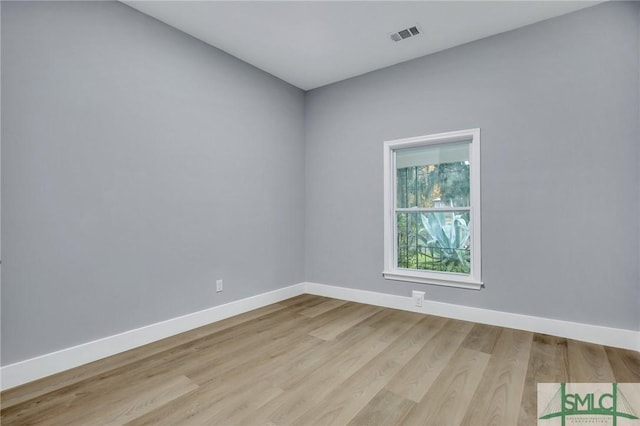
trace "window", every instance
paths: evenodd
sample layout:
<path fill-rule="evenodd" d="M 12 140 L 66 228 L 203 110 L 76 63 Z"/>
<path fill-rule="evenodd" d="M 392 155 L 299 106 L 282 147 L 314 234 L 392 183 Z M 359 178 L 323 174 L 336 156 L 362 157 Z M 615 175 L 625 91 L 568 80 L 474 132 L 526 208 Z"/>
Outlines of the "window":
<path fill-rule="evenodd" d="M 384 153 L 385 265 L 383 276 L 388 279 L 475 289 L 481 289 L 480 192 L 480 129 L 471 129 L 384 142 Z"/>

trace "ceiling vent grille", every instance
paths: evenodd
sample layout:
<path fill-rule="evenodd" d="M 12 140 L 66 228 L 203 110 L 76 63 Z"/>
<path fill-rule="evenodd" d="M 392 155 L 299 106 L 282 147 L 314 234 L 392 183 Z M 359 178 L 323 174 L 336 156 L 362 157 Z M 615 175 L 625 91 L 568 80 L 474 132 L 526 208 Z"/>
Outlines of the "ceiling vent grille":
<path fill-rule="evenodd" d="M 394 33 L 390 33 L 390 39 L 396 42 L 421 34 L 421 31 L 418 25 L 416 25 L 409 28 L 404 29 Z"/>

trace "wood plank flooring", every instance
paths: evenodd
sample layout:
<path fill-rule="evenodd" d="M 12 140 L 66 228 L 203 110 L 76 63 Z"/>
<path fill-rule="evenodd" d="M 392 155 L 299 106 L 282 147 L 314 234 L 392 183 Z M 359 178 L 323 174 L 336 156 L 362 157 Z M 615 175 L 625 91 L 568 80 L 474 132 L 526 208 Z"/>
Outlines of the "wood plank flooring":
<path fill-rule="evenodd" d="M 536 425 L 536 383 L 555 382 L 640 382 L 640 353 L 533 333 L 307 295 L 303 295 L 2 392 L 0 396 L 2 425 L 413 425 Z"/>

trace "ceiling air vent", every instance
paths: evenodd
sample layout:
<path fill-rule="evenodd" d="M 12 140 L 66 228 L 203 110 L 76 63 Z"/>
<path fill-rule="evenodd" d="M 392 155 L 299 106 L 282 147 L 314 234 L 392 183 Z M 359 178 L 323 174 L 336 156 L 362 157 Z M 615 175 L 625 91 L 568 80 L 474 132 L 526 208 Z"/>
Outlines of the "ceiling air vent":
<path fill-rule="evenodd" d="M 418 26 L 419 25 L 416 25 L 409 28 L 404 29 L 394 33 L 390 34 L 390 38 L 395 42 L 396 42 L 415 36 L 420 35 L 421 31 Z"/>

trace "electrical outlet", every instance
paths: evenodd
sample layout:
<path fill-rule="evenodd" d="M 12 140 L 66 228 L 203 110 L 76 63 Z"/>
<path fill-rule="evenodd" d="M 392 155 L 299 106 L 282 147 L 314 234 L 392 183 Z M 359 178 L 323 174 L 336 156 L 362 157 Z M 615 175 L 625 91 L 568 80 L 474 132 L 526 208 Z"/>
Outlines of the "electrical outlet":
<path fill-rule="evenodd" d="M 418 307 L 422 307 L 425 294 L 425 292 L 419 291 L 414 291 L 416 290 L 412 291 L 412 298 L 414 302 L 414 306 Z"/>
<path fill-rule="evenodd" d="M 216 292 L 222 292 L 223 290 L 223 280 L 221 279 L 217 280 L 216 281 Z"/>

